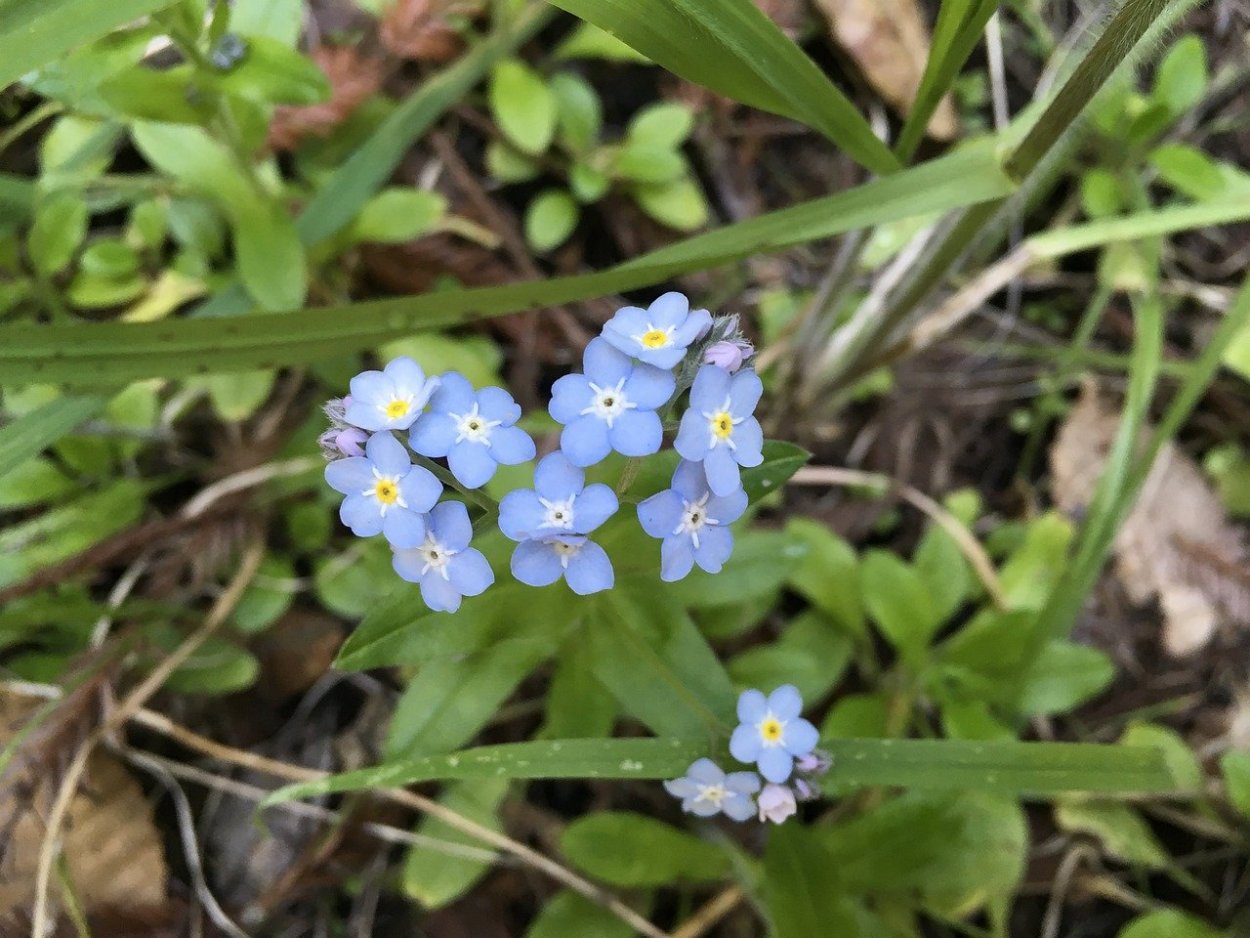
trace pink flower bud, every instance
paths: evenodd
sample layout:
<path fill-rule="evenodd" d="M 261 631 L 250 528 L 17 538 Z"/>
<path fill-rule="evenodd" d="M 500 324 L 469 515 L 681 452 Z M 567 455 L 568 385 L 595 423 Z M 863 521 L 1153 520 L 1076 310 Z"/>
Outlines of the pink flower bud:
<path fill-rule="evenodd" d="M 704 363 L 715 365 L 731 373 L 736 372 L 754 353 L 754 349 L 751 344 L 741 340 L 721 340 L 708 347 L 704 354 Z"/>
<path fill-rule="evenodd" d="M 791 789 L 784 785 L 770 783 L 764 786 L 757 799 L 760 821 L 769 820 L 776 824 L 781 824 L 788 818 L 796 813 L 797 807 L 795 796 Z"/>

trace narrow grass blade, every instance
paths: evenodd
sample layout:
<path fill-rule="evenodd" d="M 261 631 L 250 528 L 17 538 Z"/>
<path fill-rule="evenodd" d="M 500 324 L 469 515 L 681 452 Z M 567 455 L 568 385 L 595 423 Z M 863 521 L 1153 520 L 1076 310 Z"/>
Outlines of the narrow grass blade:
<path fill-rule="evenodd" d="M 198 373 L 235 371 L 310 362 L 377 345 L 420 329 L 441 327 L 653 285 L 681 274 L 903 218 L 999 198 L 1011 189 L 990 147 L 969 147 L 954 154 L 841 193 L 807 202 L 682 241 L 599 273 L 501 286 L 452 291 L 303 311 L 294 326 L 289 314 L 196 319 L 146 324 L 117 323 L 41 326 L 20 323 L 0 329 L 0 383 L 51 381 L 77 386 L 109 386 L 144 377 L 178 377 Z"/>
<path fill-rule="evenodd" d="M 799 48 L 750 0 L 550 0 L 553 4 L 595 24 L 675 74 L 754 107 L 793 118 L 819 131 L 862 165 L 878 173 L 889 173 L 901 167 L 899 161 L 873 133 L 869 124 L 849 100 Z"/>
<path fill-rule="evenodd" d="M 1250 195 L 1244 194 L 1226 199 L 1170 207 L 1065 227 L 1028 238 L 1027 248 L 1037 258 L 1055 258 L 1112 243 L 1174 234 L 1182 231 L 1240 222 L 1250 220 Z"/>
<path fill-rule="evenodd" d="M 100 411 L 106 402 L 104 398 L 95 396 L 73 396 L 56 399 L 21 418 L 0 428 L 0 477 L 4 476 Z"/>

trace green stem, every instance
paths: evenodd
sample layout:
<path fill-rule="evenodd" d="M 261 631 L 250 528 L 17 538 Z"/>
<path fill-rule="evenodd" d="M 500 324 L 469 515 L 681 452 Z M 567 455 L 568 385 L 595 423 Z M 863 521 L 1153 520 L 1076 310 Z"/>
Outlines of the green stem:
<path fill-rule="evenodd" d="M 61 112 L 65 108 L 60 102 L 48 101 L 28 113 L 0 135 L 0 154 L 27 132 L 45 120 Z"/>
<path fill-rule="evenodd" d="M 463 486 L 447 468 L 426 457 L 417 455 L 415 459 L 416 464 L 426 468 L 447 486 L 484 511 L 488 517 L 496 516 L 498 512 L 498 503 L 483 492 L 469 489 Z"/>

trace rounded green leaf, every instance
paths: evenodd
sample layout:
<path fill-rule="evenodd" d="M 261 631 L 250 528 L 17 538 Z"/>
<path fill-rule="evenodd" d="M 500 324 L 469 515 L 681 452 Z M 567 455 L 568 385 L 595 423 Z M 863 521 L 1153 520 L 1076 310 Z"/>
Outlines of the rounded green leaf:
<path fill-rule="evenodd" d="M 579 163 L 572 166 L 569 173 L 569 181 L 570 189 L 577 200 L 583 204 L 591 204 L 601 199 L 607 193 L 611 181 L 607 175 L 591 166 Z"/>
<path fill-rule="evenodd" d="M 1226 938 L 1226 933 L 1219 931 L 1200 919 L 1175 909 L 1159 909 L 1145 914 L 1133 920 L 1118 933 L 1117 938 Z"/>
<path fill-rule="evenodd" d="M 46 275 L 57 273 L 66 267 L 85 237 L 88 223 L 88 210 L 85 202 L 79 195 L 69 192 L 58 192 L 45 199 L 36 207 L 34 221 L 28 236 L 28 249 L 32 263 L 37 271 Z"/>
<path fill-rule="evenodd" d="M 548 190 L 537 197 L 530 203 L 525 216 L 525 234 L 527 242 L 537 252 L 549 251 L 562 244 L 570 235 L 578 222 L 580 210 L 576 202 L 568 193 L 561 190 Z"/>
<path fill-rule="evenodd" d="M 542 76 L 517 59 L 500 63 L 493 70 L 489 87 L 489 99 L 492 110 L 500 129 L 509 140 L 524 152 L 534 155 L 542 154 L 549 146 L 555 133 L 557 118 L 556 98 Z"/>
<path fill-rule="evenodd" d="M 96 242 L 85 250 L 81 259 L 82 270 L 86 273 L 105 278 L 119 279 L 127 277 L 135 273 L 139 266 L 139 259 L 135 251 L 122 241 L 110 239 Z"/>
<path fill-rule="evenodd" d="M 671 103 L 659 103 L 647 107 L 637 113 L 630 122 L 627 134 L 629 141 L 638 145 L 673 149 L 679 147 L 689 136 L 694 126 L 694 114 L 687 106 Z"/>
<path fill-rule="evenodd" d="M 680 152 L 666 147 L 631 141 L 617 152 L 612 164 L 613 176 L 633 182 L 666 184 L 680 179 L 687 171 L 687 164 Z"/>
<path fill-rule="evenodd" d="M 645 213 L 662 224 L 680 231 L 690 231 L 701 227 L 707 223 L 710 212 L 702 190 L 691 178 L 682 178 L 670 183 L 637 185 L 633 191 L 636 200 Z"/>
<path fill-rule="evenodd" d="M 516 183 L 529 181 L 537 177 L 541 171 L 540 166 L 505 142 L 492 140 L 486 149 L 485 160 L 487 170 L 492 177 L 504 183 Z"/>
<path fill-rule="evenodd" d="M 1184 114 L 1194 107 L 1205 94 L 1209 79 L 1206 51 L 1201 38 L 1195 34 L 1189 34 L 1177 41 L 1160 62 L 1156 75 L 1154 94 L 1155 99 L 1165 105 L 1173 117 Z"/>
<path fill-rule="evenodd" d="M 314 104 L 327 100 L 330 95 L 330 86 L 325 74 L 307 57 L 285 46 L 282 42 L 261 35 L 244 38 L 248 48 L 239 63 L 218 79 L 220 87 L 230 93 L 266 103 L 304 105 Z"/>
<path fill-rule="evenodd" d="M 67 297 L 73 305 L 81 308 L 100 309 L 125 304 L 139 297 L 145 291 L 147 284 L 143 277 L 135 276 L 119 279 L 91 274 L 84 271 L 75 276 L 67 291 Z"/>
<path fill-rule="evenodd" d="M 250 372 L 213 375 L 205 379 L 209 396 L 215 410 L 223 420 L 235 422 L 245 420 L 253 414 L 268 397 L 276 377 L 276 372 L 272 370 L 260 370 Z"/>
<path fill-rule="evenodd" d="M 418 189 L 397 187 L 385 189 L 365 204 L 352 229 L 353 239 L 360 242 L 399 243 L 410 241 L 432 230 L 446 213 L 447 199 L 439 193 Z"/>
<path fill-rule="evenodd" d="M 561 838 L 561 850 L 571 863 L 593 877 L 615 885 L 630 887 L 660 886 L 679 880 L 709 881 L 719 879 L 730 870 L 729 856 L 719 847 L 646 816 L 624 812 L 601 812 L 583 817 L 567 827 Z"/>
<path fill-rule="evenodd" d="M 551 79 L 550 86 L 557 102 L 558 124 L 561 143 L 575 153 L 583 153 L 593 146 L 598 139 L 602 128 L 602 114 L 600 100 L 592 86 L 584 79 L 572 73 L 559 73 Z"/>

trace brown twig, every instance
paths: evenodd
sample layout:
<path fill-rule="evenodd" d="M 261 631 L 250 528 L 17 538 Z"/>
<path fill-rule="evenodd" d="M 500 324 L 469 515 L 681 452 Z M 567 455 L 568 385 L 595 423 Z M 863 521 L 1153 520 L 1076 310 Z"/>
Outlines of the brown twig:
<path fill-rule="evenodd" d="M 714 926 L 717 922 L 734 909 L 745 897 L 745 893 L 739 885 L 733 885 L 722 891 L 697 910 L 693 916 L 672 933 L 672 938 L 698 938 Z"/>

